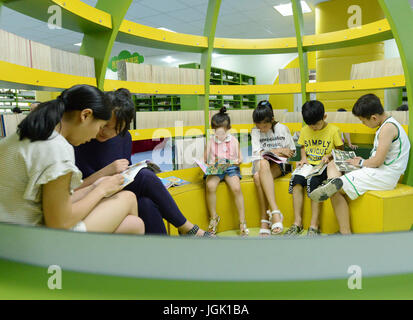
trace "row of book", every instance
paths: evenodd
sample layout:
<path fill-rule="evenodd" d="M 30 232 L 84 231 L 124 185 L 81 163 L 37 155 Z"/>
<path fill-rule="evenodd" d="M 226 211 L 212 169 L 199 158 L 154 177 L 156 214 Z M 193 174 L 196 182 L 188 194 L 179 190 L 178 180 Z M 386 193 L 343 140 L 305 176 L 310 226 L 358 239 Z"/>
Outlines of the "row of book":
<path fill-rule="evenodd" d="M 33 41 L 26 39 L 0 29 L 0 61 L 5 61 L 11 63 L 20 65 L 31 68 L 60 73 L 86 77 L 95 77 L 94 59 L 90 57 L 61 50 Z"/>
<path fill-rule="evenodd" d="M 168 84 L 195 85 L 204 85 L 204 79 L 205 75 L 203 69 L 194 69 L 184 68 L 166 67 L 147 64 L 138 64 L 121 61 L 117 63 L 118 71 L 118 76 L 119 80 L 137 82 Z"/>
<path fill-rule="evenodd" d="M 10 135 L 16 132 L 18 124 L 27 116 L 24 114 L 1 114 L 0 117 L 0 137 L 5 137 Z"/>
<path fill-rule="evenodd" d="M 368 62 L 357 64 L 352 65 L 350 80 L 354 80 L 376 78 L 389 76 L 404 75 L 403 67 L 400 58 L 393 58 L 391 59 L 386 59 Z"/>
<path fill-rule="evenodd" d="M 184 126 L 204 126 L 204 111 L 171 111 L 169 112 L 138 112 L 136 116 L 137 120 L 136 127 L 140 129 L 161 128 L 174 127 L 177 122 L 182 124 Z M 351 112 L 326 112 L 327 116 L 327 122 L 332 123 L 360 123 L 360 120 L 356 117 Z M 236 124 L 252 124 L 252 109 L 247 109 L 243 110 L 229 110 L 227 111 L 231 119 L 231 123 Z M 284 123 L 302 123 L 303 120 L 301 112 L 287 112 L 284 110 L 274 110 L 274 116 L 275 120 Z M 408 112 L 398 111 L 386 111 L 400 123 L 403 125 L 408 125 L 409 121 L 409 116 Z M 219 112 L 218 110 L 211 110 L 209 113 L 209 120 L 215 114 Z"/>

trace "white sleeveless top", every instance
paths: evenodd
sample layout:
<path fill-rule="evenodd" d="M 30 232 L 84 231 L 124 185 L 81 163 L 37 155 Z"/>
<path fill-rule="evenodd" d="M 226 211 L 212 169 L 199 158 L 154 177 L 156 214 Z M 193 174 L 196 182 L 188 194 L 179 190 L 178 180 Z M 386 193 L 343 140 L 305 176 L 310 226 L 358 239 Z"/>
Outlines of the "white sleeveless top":
<path fill-rule="evenodd" d="M 408 162 L 409 158 L 410 142 L 406 133 L 402 126 L 392 117 L 387 118 L 376 132 L 374 140 L 374 145 L 370 157 L 373 157 L 376 153 L 378 147 L 379 135 L 381 130 L 386 123 L 391 123 L 397 127 L 398 131 L 398 135 L 393 141 L 390 146 L 389 150 L 385 158 L 384 164 L 379 169 L 391 170 L 398 174 L 403 174 L 407 167 Z"/>
<path fill-rule="evenodd" d="M 17 132 L 1 140 L 0 141 L 0 222 L 30 225 L 40 225 L 44 224 L 42 205 L 42 185 L 54 180 L 70 172 L 73 173 L 69 192 L 71 192 L 82 184 L 82 174 L 75 165 L 74 149 L 62 135 L 55 131 L 47 140 L 31 142 L 26 138 L 20 141 Z"/>

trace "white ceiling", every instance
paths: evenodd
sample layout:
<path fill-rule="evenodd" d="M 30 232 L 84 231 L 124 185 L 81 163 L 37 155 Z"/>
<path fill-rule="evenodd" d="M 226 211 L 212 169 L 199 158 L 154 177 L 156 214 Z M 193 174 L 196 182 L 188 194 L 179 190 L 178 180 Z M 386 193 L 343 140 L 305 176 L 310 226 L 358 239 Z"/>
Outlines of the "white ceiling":
<path fill-rule="evenodd" d="M 288 0 L 222 0 L 215 37 L 244 38 L 272 38 L 295 36 L 293 17 L 284 17 L 274 10 L 271 6 L 288 2 Z M 204 26 L 208 4 L 208 0 L 134 0 L 127 13 L 125 19 L 153 27 L 164 27 L 177 32 L 199 35 L 203 35 Z M 0 14 L 0 28 L 26 38 L 60 49 L 78 53 L 79 47 L 73 45 L 82 41 L 83 35 L 79 33 L 67 30 L 50 30 L 45 22 L 40 21 L 3 7 Z M 170 51 L 134 46 L 116 42 L 111 55 L 116 55 L 122 50 L 136 51 L 145 57 L 174 54 Z M 313 10 L 311 14 L 304 14 L 304 34 L 314 34 L 315 17 L 314 8 L 319 3 L 328 0 L 306 0 Z M 97 0 L 82 0 L 92 6 L 96 6 Z"/>

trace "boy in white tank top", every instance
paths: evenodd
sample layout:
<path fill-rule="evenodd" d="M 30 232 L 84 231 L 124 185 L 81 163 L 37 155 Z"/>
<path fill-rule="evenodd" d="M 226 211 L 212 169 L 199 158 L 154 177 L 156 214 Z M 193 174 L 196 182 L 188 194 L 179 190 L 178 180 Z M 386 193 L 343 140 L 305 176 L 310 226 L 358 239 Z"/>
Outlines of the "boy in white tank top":
<path fill-rule="evenodd" d="M 360 98 L 353 107 L 352 113 L 360 119 L 362 123 L 370 128 L 378 128 L 375 135 L 374 144 L 369 159 L 363 159 L 359 156 L 348 161 L 350 164 L 361 168 L 343 175 L 338 170 L 332 161 L 328 167 L 328 177 L 332 179 L 327 184 L 316 189 L 308 196 L 315 201 L 323 201 L 330 198 L 340 227 L 341 234 L 347 234 L 351 233 L 350 227 L 349 210 L 348 204 L 344 196 L 345 193 L 352 201 L 369 190 L 391 190 L 395 188 L 401 176 L 407 168 L 409 158 L 410 144 L 408 137 L 401 125 L 393 118 L 385 113 L 379 98 L 373 94 L 368 94 Z"/>

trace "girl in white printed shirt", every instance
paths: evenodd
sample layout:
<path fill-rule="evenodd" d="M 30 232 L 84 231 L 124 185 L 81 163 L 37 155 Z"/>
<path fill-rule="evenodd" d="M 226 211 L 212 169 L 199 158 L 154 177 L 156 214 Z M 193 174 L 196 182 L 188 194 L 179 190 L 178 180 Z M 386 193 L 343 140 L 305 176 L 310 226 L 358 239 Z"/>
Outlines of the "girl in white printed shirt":
<path fill-rule="evenodd" d="M 257 189 L 260 206 L 261 220 L 261 224 L 260 235 L 279 234 L 283 232 L 283 223 L 282 225 L 283 216 L 278 207 L 275 200 L 274 187 L 274 179 L 282 176 L 291 171 L 291 167 L 288 163 L 280 164 L 267 160 L 262 157 L 262 152 L 269 151 L 280 157 L 290 158 L 294 156 L 296 152 L 296 148 L 288 127 L 274 120 L 274 115 L 272 105 L 267 101 L 260 101 L 253 113 L 253 120 L 256 125 L 251 131 L 252 146 L 253 178 Z M 269 207 L 267 211 L 267 202 Z M 271 232 L 269 228 L 271 225 Z"/>

